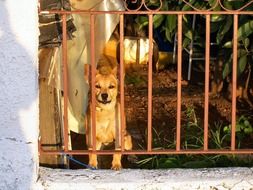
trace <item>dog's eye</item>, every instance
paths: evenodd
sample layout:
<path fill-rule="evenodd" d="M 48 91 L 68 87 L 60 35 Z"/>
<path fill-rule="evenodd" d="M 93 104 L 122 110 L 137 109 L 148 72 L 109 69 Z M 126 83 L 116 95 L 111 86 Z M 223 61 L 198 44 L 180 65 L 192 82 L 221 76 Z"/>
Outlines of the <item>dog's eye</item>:
<path fill-rule="evenodd" d="M 97 84 L 96 86 L 95 84 L 95 88 L 100 89 L 101 89 L 101 86 Z"/>
<path fill-rule="evenodd" d="M 116 87 L 114 85 L 110 85 L 109 88 L 110 89 L 112 89 Z"/>

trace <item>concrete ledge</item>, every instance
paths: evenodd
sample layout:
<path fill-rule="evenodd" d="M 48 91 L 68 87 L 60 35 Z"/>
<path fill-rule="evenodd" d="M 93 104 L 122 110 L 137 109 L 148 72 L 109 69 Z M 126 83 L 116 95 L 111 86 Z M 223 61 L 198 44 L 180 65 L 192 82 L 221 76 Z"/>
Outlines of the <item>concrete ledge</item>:
<path fill-rule="evenodd" d="M 85 170 L 87 169 L 75 170 L 51 169 L 41 167 L 39 173 L 38 187 L 41 189 L 57 190 L 56 189 L 66 190 L 80 189 L 91 190 L 95 189 L 100 190 L 108 189 L 113 190 L 151 190 L 155 189 L 160 190 L 178 189 L 183 190 L 201 189 L 218 190 L 243 190 L 241 189 L 253 190 L 253 168 L 220 168 L 198 169 L 180 169 L 158 170 L 140 170 L 124 169 L 120 171 L 104 170 Z"/>

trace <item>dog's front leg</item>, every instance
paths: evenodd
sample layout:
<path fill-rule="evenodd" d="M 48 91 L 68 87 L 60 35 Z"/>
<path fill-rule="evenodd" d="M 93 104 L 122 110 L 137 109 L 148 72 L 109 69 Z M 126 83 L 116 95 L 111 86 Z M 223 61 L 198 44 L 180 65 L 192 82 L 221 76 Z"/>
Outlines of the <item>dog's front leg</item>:
<path fill-rule="evenodd" d="M 112 168 L 112 169 L 116 170 L 120 170 L 122 167 L 121 163 L 121 159 L 122 155 L 118 153 L 116 153 L 113 155 Z M 127 133 L 124 137 L 124 148 L 127 150 L 132 150 L 132 139 L 130 135 L 128 134 Z"/>
<path fill-rule="evenodd" d="M 98 163 L 97 158 L 97 154 L 91 154 L 93 153 L 89 154 L 89 165 L 94 168 L 97 168 Z M 96 150 L 100 150 L 102 143 L 97 141 L 96 144 Z M 89 150 L 92 150 L 92 148 L 89 148 Z"/>
<path fill-rule="evenodd" d="M 112 166 L 111 169 L 116 170 L 120 170 L 122 167 L 121 163 L 121 159 L 122 155 L 118 153 L 115 153 L 113 156 Z"/>

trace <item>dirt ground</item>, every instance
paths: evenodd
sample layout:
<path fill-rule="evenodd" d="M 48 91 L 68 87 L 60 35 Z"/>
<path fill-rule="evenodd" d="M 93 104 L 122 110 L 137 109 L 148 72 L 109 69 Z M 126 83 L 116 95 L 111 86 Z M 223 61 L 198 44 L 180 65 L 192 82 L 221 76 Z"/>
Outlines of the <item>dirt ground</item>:
<path fill-rule="evenodd" d="M 153 74 L 153 97 L 152 101 L 153 107 L 152 111 L 153 121 L 153 128 L 157 130 L 163 130 L 167 132 L 172 139 L 173 137 L 174 139 L 177 113 L 177 72 L 175 67 L 168 70 L 164 70 Z M 145 133 L 147 122 L 147 74 L 143 74 L 139 78 L 140 73 L 139 71 L 135 73 L 131 71 L 129 75 L 126 75 L 126 83 L 125 94 L 126 117 L 128 129 L 132 132 L 134 137 L 138 139 L 144 139 L 140 135 Z M 183 126 L 190 120 L 187 116 L 187 109 L 191 108 L 193 110 L 199 125 L 203 128 L 204 108 L 204 76 L 193 71 L 191 81 L 186 81 L 186 71 L 183 72 L 182 89 L 182 93 L 181 122 Z M 231 101 L 223 93 L 218 97 L 209 97 L 209 127 L 213 127 L 219 122 L 225 125 L 229 125 L 231 122 Z M 237 117 L 244 115 L 250 116 L 253 114 L 253 110 L 246 103 L 237 101 Z M 133 80 L 134 77 L 138 79 Z"/>

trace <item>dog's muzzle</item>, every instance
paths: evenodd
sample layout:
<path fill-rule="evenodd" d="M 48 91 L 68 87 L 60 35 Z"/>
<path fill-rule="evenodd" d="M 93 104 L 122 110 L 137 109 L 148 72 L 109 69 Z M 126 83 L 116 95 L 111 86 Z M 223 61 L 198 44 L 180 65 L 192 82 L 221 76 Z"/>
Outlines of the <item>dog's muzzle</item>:
<path fill-rule="evenodd" d="M 111 100 L 108 100 L 108 94 L 106 93 L 105 93 L 101 94 L 101 96 L 102 100 L 98 100 L 98 102 L 103 104 L 107 104 L 111 103 Z"/>

